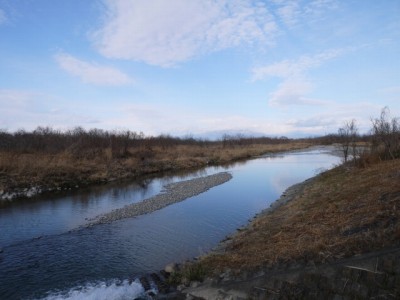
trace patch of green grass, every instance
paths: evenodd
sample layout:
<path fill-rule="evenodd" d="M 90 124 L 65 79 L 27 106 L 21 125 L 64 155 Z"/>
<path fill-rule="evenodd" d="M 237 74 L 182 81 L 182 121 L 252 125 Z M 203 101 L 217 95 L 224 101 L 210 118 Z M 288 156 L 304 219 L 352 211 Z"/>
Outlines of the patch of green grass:
<path fill-rule="evenodd" d="M 200 282 L 204 280 L 208 273 L 208 269 L 201 263 L 199 262 L 195 262 L 197 263 L 188 263 L 184 265 L 181 269 L 177 271 L 172 273 L 168 279 L 168 283 L 172 285 L 187 284 L 193 281 L 200 281 Z"/>

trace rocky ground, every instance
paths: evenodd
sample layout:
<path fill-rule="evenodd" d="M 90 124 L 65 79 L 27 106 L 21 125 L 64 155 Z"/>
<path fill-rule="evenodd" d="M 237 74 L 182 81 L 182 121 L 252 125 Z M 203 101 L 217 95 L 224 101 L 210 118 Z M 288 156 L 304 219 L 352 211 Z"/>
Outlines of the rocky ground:
<path fill-rule="evenodd" d="M 153 273 L 139 279 L 145 290 L 145 295 L 143 299 L 178 299 L 185 300 L 202 299 L 210 300 L 281 299 L 335 299 L 339 300 L 352 299 L 399 299 L 400 293 L 400 246 L 324 264 L 302 263 L 284 264 L 255 272 L 242 272 L 239 277 L 231 270 L 227 270 L 217 276 L 207 278 L 202 282 L 194 280 L 180 285 L 170 285 L 169 280 L 173 273 L 179 270 L 179 266 L 173 264 L 168 266 L 158 274 Z M 154 287 L 158 289 L 158 294 L 155 293 Z"/>
<path fill-rule="evenodd" d="M 179 182 L 166 185 L 161 193 L 157 195 L 140 202 L 132 204 L 126 206 L 101 215 L 89 220 L 88 224 L 85 226 L 92 226 L 98 224 L 108 223 L 125 218 L 133 217 L 153 212 L 174 203 L 179 202 L 204 192 L 215 186 L 222 184 L 228 181 L 232 178 L 232 174 L 225 172 L 222 172 L 207 176 Z"/>
<path fill-rule="evenodd" d="M 209 278 L 202 283 L 193 283 L 182 290 L 182 299 L 272 299 L 377 299 L 400 299 L 400 248 L 393 248 L 341 260 L 334 263 L 322 264 L 304 264 L 282 265 L 272 269 L 252 273 L 244 272 L 239 279 L 228 272 L 223 273 L 218 277 Z"/>

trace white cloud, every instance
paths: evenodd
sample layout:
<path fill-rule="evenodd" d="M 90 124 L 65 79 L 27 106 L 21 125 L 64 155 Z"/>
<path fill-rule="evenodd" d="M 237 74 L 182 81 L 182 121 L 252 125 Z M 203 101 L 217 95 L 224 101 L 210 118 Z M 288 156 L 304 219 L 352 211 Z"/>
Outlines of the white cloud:
<path fill-rule="evenodd" d="M 368 102 L 362 102 L 343 104 L 339 104 L 330 102 L 315 114 L 311 114 L 307 117 L 303 117 L 292 119 L 287 121 L 286 124 L 295 130 L 305 133 L 320 134 L 333 133 L 337 132 L 338 128 L 342 126 L 344 122 L 355 119 L 360 133 L 368 133 L 371 128 L 370 118 L 378 115 L 381 109 L 380 105 L 373 104 Z"/>
<path fill-rule="evenodd" d="M 164 133 L 179 135 L 203 133 L 218 130 L 235 130 L 257 132 L 264 132 L 268 134 L 285 134 L 291 131 L 291 127 L 273 120 L 267 121 L 263 118 L 254 118 L 237 115 L 230 115 L 212 114 L 193 110 L 188 107 L 181 107 L 172 105 L 146 104 L 134 104 L 127 101 L 116 101 L 119 105 L 97 105 L 97 106 L 74 99 L 77 104 L 71 106 L 70 102 L 56 97 L 31 91 L 17 90 L 0 90 L 0 129 L 6 129 L 13 131 L 20 129 L 32 130 L 39 126 L 51 126 L 55 128 L 64 129 L 81 126 L 87 129 L 94 127 L 111 130 L 118 129 L 130 129 L 138 132 L 142 131 L 147 135 L 156 135 Z M 75 107 L 81 107 L 77 111 Z"/>
<path fill-rule="evenodd" d="M 83 82 L 99 85 L 104 85 L 115 86 L 124 85 L 128 84 L 133 83 L 133 79 L 124 73 L 115 68 L 86 62 L 78 59 L 68 54 L 62 53 L 55 56 L 55 58 L 61 68 L 66 71 L 72 75 L 80 78 Z"/>
<path fill-rule="evenodd" d="M 351 50 L 354 48 L 344 48 L 342 49 L 338 49 L 328 50 L 312 56 L 303 56 L 296 60 L 285 60 L 265 66 L 256 67 L 252 69 L 252 80 L 255 81 L 273 77 L 277 77 L 283 80 L 276 90 L 269 94 L 269 104 L 275 106 L 284 105 L 321 105 L 326 104 L 326 101 L 312 99 L 308 96 L 313 90 L 314 86 L 309 78 L 307 80 L 307 72 L 311 69 L 316 68 L 328 61 L 338 57 Z"/>
<path fill-rule="evenodd" d="M 71 128 L 77 126 L 82 126 L 86 128 L 93 127 L 94 120 L 97 120 L 98 107 L 89 105 L 90 109 L 81 101 L 81 110 L 76 110 L 77 105 L 72 108 L 70 99 L 67 100 L 47 94 L 34 91 L 22 90 L 0 89 L 0 120 L 0 129 L 4 129 L 14 131 L 19 129 L 32 130 L 39 126 L 49 126 L 62 129 Z"/>
<path fill-rule="evenodd" d="M 203 112 L 193 110 L 189 107 L 183 107 L 162 105 L 146 104 L 137 104 L 127 103 L 110 110 L 110 116 L 100 124 L 104 127 L 113 129 L 116 128 L 129 128 L 136 131 L 142 131 L 148 135 L 156 135 L 164 133 L 183 136 L 187 134 L 192 134 L 204 136 L 209 133 L 219 131 L 261 132 L 267 134 L 275 134 L 280 135 L 289 133 L 293 129 L 290 125 L 283 124 L 274 120 L 267 120 L 264 118 L 258 118 L 227 114 Z"/>
<path fill-rule="evenodd" d="M 304 135 L 336 132 L 343 122 L 355 118 L 362 134 L 371 128 L 370 117 L 378 117 L 382 106 L 365 102 L 342 104 L 329 103 L 321 108 L 316 112 L 297 117 L 298 114 L 289 115 L 285 112 L 267 118 L 250 116 L 203 112 L 180 106 L 153 104 L 134 104 L 128 101 L 117 100 L 112 106 L 100 104 L 93 106 L 94 101 L 89 103 L 74 98 L 74 105 L 68 100 L 31 91 L 15 90 L 0 90 L 0 129 L 6 129 L 13 131 L 21 128 L 32 130 L 39 126 L 51 126 L 55 128 L 64 129 L 81 126 L 87 129 L 95 127 L 109 130 L 120 129 L 130 129 L 138 132 L 143 131 L 146 135 L 168 133 L 175 135 L 196 134 L 219 131 L 261 132 L 270 135 L 283 135 L 292 136 L 296 134 Z M 81 107 L 77 111 L 76 107 Z"/>
<path fill-rule="evenodd" d="M 7 19 L 6 15 L 4 11 L 0 9 L 0 24 L 4 23 L 8 20 Z"/>
<path fill-rule="evenodd" d="M 283 5 L 279 8 L 278 7 L 277 13 L 281 18 L 286 25 L 290 26 L 295 25 L 298 21 L 300 13 L 301 13 L 299 3 L 298 1 L 285 1 Z"/>
<path fill-rule="evenodd" d="M 295 26 L 302 25 L 315 22 L 320 20 L 323 16 L 324 12 L 330 11 L 336 9 L 339 5 L 337 0 L 318 0 L 310 1 L 288 0 L 273 0 L 272 3 L 274 3 L 276 6 L 275 12 L 279 19 L 286 27 L 291 28 Z"/>
<path fill-rule="evenodd" d="M 293 121 L 288 122 L 288 123 L 296 128 L 303 129 L 305 128 L 318 129 L 325 127 L 336 127 L 338 126 L 338 122 L 331 116 L 330 117 L 324 116 L 315 116 L 305 119 L 300 119 Z"/>
<path fill-rule="evenodd" d="M 252 69 L 252 78 L 254 81 L 259 80 L 270 77 L 277 77 L 285 79 L 301 76 L 310 69 L 315 68 L 330 60 L 340 56 L 344 54 L 349 49 L 334 49 L 325 51 L 313 56 L 303 56 L 296 60 L 285 60 L 272 64 L 266 66 L 256 67 Z"/>
<path fill-rule="evenodd" d="M 281 84 L 280 85 L 277 90 L 271 93 L 270 96 L 269 104 L 274 106 L 279 105 L 306 104 L 306 98 L 303 96 L 308 94 L 313 88 L 312 84 L 306 81 L 302 80 L 289 80 L 291 81 L 286 81 Z"/>
<path fill-rule="evenodd" d="M 325 11 L 334 10 L 338 8 L 339 4 L 337 0 L 313 0 L 315 1 L 311 1 L 308 5 L 304 7 L 304 11 L 307 16 L 308 17 L 312 16 L 317 17 L 323 13 Z"/>
<path fill-rule="evenodd" d="M 319 108 L 317 112 L 310 112 L 300 117 L 296 113 L 291 115 L 286 113 L 281 114 L 277 112 L 276 116 L 267 118 L 263 117 L 253 117 L 234 114 L 207 113 L 192 110 L 188 107 L 183 107 L 148 104 L 136 104 L 128 103 L 111 109 L 109 116 L 99 124 L 107 129 L 126 128 L 137 131 L 142 131 L 146 134 L 156 135 L 162 133 L 167 133 L 175 135 L 184 135 L 190 133 L 197 135 L 216 131 L 251 132 L 263 133 L 269 135 L 284 135 L 291 136 L 295 134 L 302 135 L 316 135 L 336 132 L 343 122 L 355 118 L 361 133 L 367 133 L 370 127 L 370 117 L 379 115 L 381 107 L 367 102 L 360 102 L 352 104 L 337 104 L 332 101 Z"/>
<path fill-rule="evenodd" d="M 273 44 L 277 28 L 273 17 L 263 2 L 248 0 L 154 0 L 139 0 L 135 1 L 123 0 L 104 0 L 107 8 L 107 16 L 103 27 L 93 34 L 93 40 L 100 53 L 109 58 L 125 59 L 145 62 L 149 64 L 167 67 L 190 59 L 200 55 L 232 47 L 256 43 Z"/>

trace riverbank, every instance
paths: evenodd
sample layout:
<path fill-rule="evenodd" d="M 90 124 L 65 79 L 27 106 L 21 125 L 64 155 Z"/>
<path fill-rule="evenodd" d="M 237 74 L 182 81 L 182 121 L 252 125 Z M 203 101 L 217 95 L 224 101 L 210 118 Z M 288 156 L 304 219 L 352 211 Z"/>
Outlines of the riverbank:
<path fill-rule="evenodd" d="M 282 186 L 309 177 L 321 168 L 328 168 L 339 162 L 340 158 L 332 156 L 326 148 L 313 147 L 311 149 L 268 155 L 232 164 L 228 166 L 210 167 L 190 173 L 153 178 L 142 181 L 126 182 L 112 184 L 69 193 L 55 198 L 51 196 L 42 199 L 16 202 L 2 209 L 1 224 L 5 230 L 0 243 L 4 250 L 2 257 L 0 277 L 4 278 L 0 290 L 11 298 L 40 298 L 48 292 L 61 291 L 66 295 L 70 291 L 85 291 L 87 287 L 94 283 L 96 289 L 103 284 L 108 285 L 108 278 L 126 280 L 158 271 L 171 261 L 181 262 L 205 253 L 227 235 L 246 222 L 263 208 L 267 207 L 266 201 L 273 201 L 282 190 Z M 150 198 L 158 194 L 163 186 L 181 181 L 227 171 L 232 174 L 233 179 L 200 195 L 149 214 L 80 230 L 75 229 L 86 224 L 85 218 L 92 218 L 99 214 Z M 120 292 L 124 290 L 124 286 L 119 286 L 115 289 Z M 30 232 L 28 238 L 24 231 L 26 227 Z M 303 167 L 299 170 L 293 171 L 299 165 Z M 21 276 L 21 269 L 28 276 Z M 102 293 L 103 287 L 98 292 Z"/>
<path fill-rule="evenodd" d="M 200 259 L 195 265 L 203 270 L 208 270 L 208 277 L 205 283 L 183 289 L 184 293 L 212 300 L 213 295 L 219 295 L 220 299 L 239 299 L 249 297 L 256 299 L 314 298 L 323 297 L 379 297 L 394 298 L 400 296 L 400 184 L 400 160 L 380 161 L 363 168 L 357 168 L 349 165 L 338 167 L 288 189 L 273 206 L 260 214 L 246 226 L 222 243 L 218 250 Z"/>
<path fill-rule="evenodd" d="M 0 156 L 0 203 L 21 198 L 30 198 L 43 193 L 56 193 L 97 184 L 103 184 L 119 180 L 132 179 L 152 174 L 162 174 L 166 172 L 174 172 L 199 169 L 211 165 L 221 165 L 255 157 L 268 153 L 274 153 L 307 148 L 313 144 L 302 142 L 291 141 L 275 144 L 226 145 L 211 145 L 207 146 L 191 145 L 182 145 L 166 147 L 136 148 L 128 149 L 126 157 L 114 157 L 106 151 L 84 156 L 79 156 L 68 152 L 52 155 L 44 153 L 36 153 L 32 154 L 26 153 L 19 154 L 2 152 Z"/>

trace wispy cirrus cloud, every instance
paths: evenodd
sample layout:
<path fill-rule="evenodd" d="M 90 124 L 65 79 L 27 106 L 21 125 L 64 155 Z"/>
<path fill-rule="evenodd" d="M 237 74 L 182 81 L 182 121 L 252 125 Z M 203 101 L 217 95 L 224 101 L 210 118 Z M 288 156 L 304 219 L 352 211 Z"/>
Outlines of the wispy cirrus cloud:
<path fill-rule="evenodd" d="M 309 94 L 313 91 L 314 87 L 312 80 L 308 79 L 307 72 L 322 65 L 328 61 L 336 58 L 348 52 L 353 48 L 343 49 L 335 49 L 324 51 L 313 56 L 303 56 L 295 60 L 285 60 L 264 66 L 256 67 L 252 69 L 252 80 L 254 81 L 266 79 L 273 77 L 281 78 L 282 80 L 276 90 L 270 93 L 269 98 L 269 104 L 276 106 L 280 105 L 284 106 L 289 105 L 321 105 L 326 104 L 326 101 L 310 98 Z"/>
<path fill-rule="evenodd" d="M 279 62 L 271 64 L 266 66 L 256 67 L 252 69 L 252 79 L 255 81 L 264 79 L 270 77 L 276 77 L 285 79 L 297 77 L 302 76 L 310 69 L 318 67 L 324 63 L 335 58 L 340 56 L 349 51 L 349 49 L 345 49 L 335 49 L 324 51 L 320 53 L 313 56 L 303 56 L 298 59 L 294 60 L 283 60 Z"/>
<path fill-rule="evenodd" d="M 280 22 L 284 24 L 287 27 L 291 28 L 299 24 L 311 23 L 316 21 L 320 19 L 325 12 L 335 10 L 339 5 L 337 0 L 318 0 L 310 1 L 288 0 L 274 0 L 272 1 L 276 6 L 275 13 L 279 18 Z"/>
<path fill-rule="evenodd" d="M 317 133 L 320 134 L 337 132 L 338 128 L 343 125 L 344 122 L 354 119 L 357 121 L 357 125 L 361 133 L 368 133 L 371 127 L 370 118 L 376 115 L 381 109 L 380 105 L 374 104 L 367 102 L 358 102 L 356 103 L 351 103 L 343 104 L 331 103 L 323 109 L 306 117 L 300 117 L 288 120 L 285 125 L 295 128 L 301 132 Z"/>
<path fill-rule="evenodd" d="M 140 61 L 156 66 L 169 67 L 202 55 L 229 48 L 258 44 L 264 47 L 275 45 L 277 37 L 285 30 L 299 24 L 312 22 L 319 19 L 327 12 L 337 7 L 337 0 L 316 0 L 310 1 L 274 0 L 270 3 L 254 0 L 165 0 L 103 0 L 105 7 L 105 13 L 104 22 L 100 28 L 92 34 L 93 44 L 104 57 Z"/>
<path fill-rule="evenodd" d="M 277 13 L 285 24 L 289 26 L 295 25 L 298 22 L 300 13 L 301 13 L 300 8 L 299 2 L 297 1 L 285 1 L 280 3 L 279 2 L 280 6 L 277 10 Z"/>
<path fill-rule="evenodd" d="M 321 105 L 325 103 L 323 101 L 311 99 L 306 96 L 312 91 L 314 87 L 312 83 L 303 78 L 293 79 L 287 80 L 281 83 L 275 91 L 270 94 L 269 100 L 269 104 L 273 106 L 277 106 L 296 105 Z"/>
<path fill-rule="evenodd" d="M 62 53 L 55 55 L 55 59 L 61 68 L 70 74 L 79 78 L 84 82 L 98 85 L 115 86 L 125 85 L 133 83 L 133 79 L 126 74 L 117 69 L 113 67 L 98 65 L 100 64 L 86 62 L 70 55 L 65 53 Z"/>
<path fill-rule="evenodd" d="M 265 4 L 259 1 L 249 0 L 194 0 L 190 1 L 182 0 L 139 0 L 135 1 L 121 0 L 105 0 L 105 5 L 107 9 L 107 17 L 105 22 L 99 30 L 93 34 L 93 40 L 100 53 L 107 57 L 112 58 L 142 61 L 148 64 L 169 67 L 201 55 L 228 48 L 257 43 L 270 44 L 274 43 L 277 27 L 273 16 Z"/>
<path fill-rule="evenodd" d="M 313 0 L 315 1 L 311 1 L 304 7 L 304 11 L 307 17 L 312 16 L 318 16 L 322 14 L 326 11 L 331 11 L 337 9 L 339 6 L 339 1 L 335 0 Z"/>

